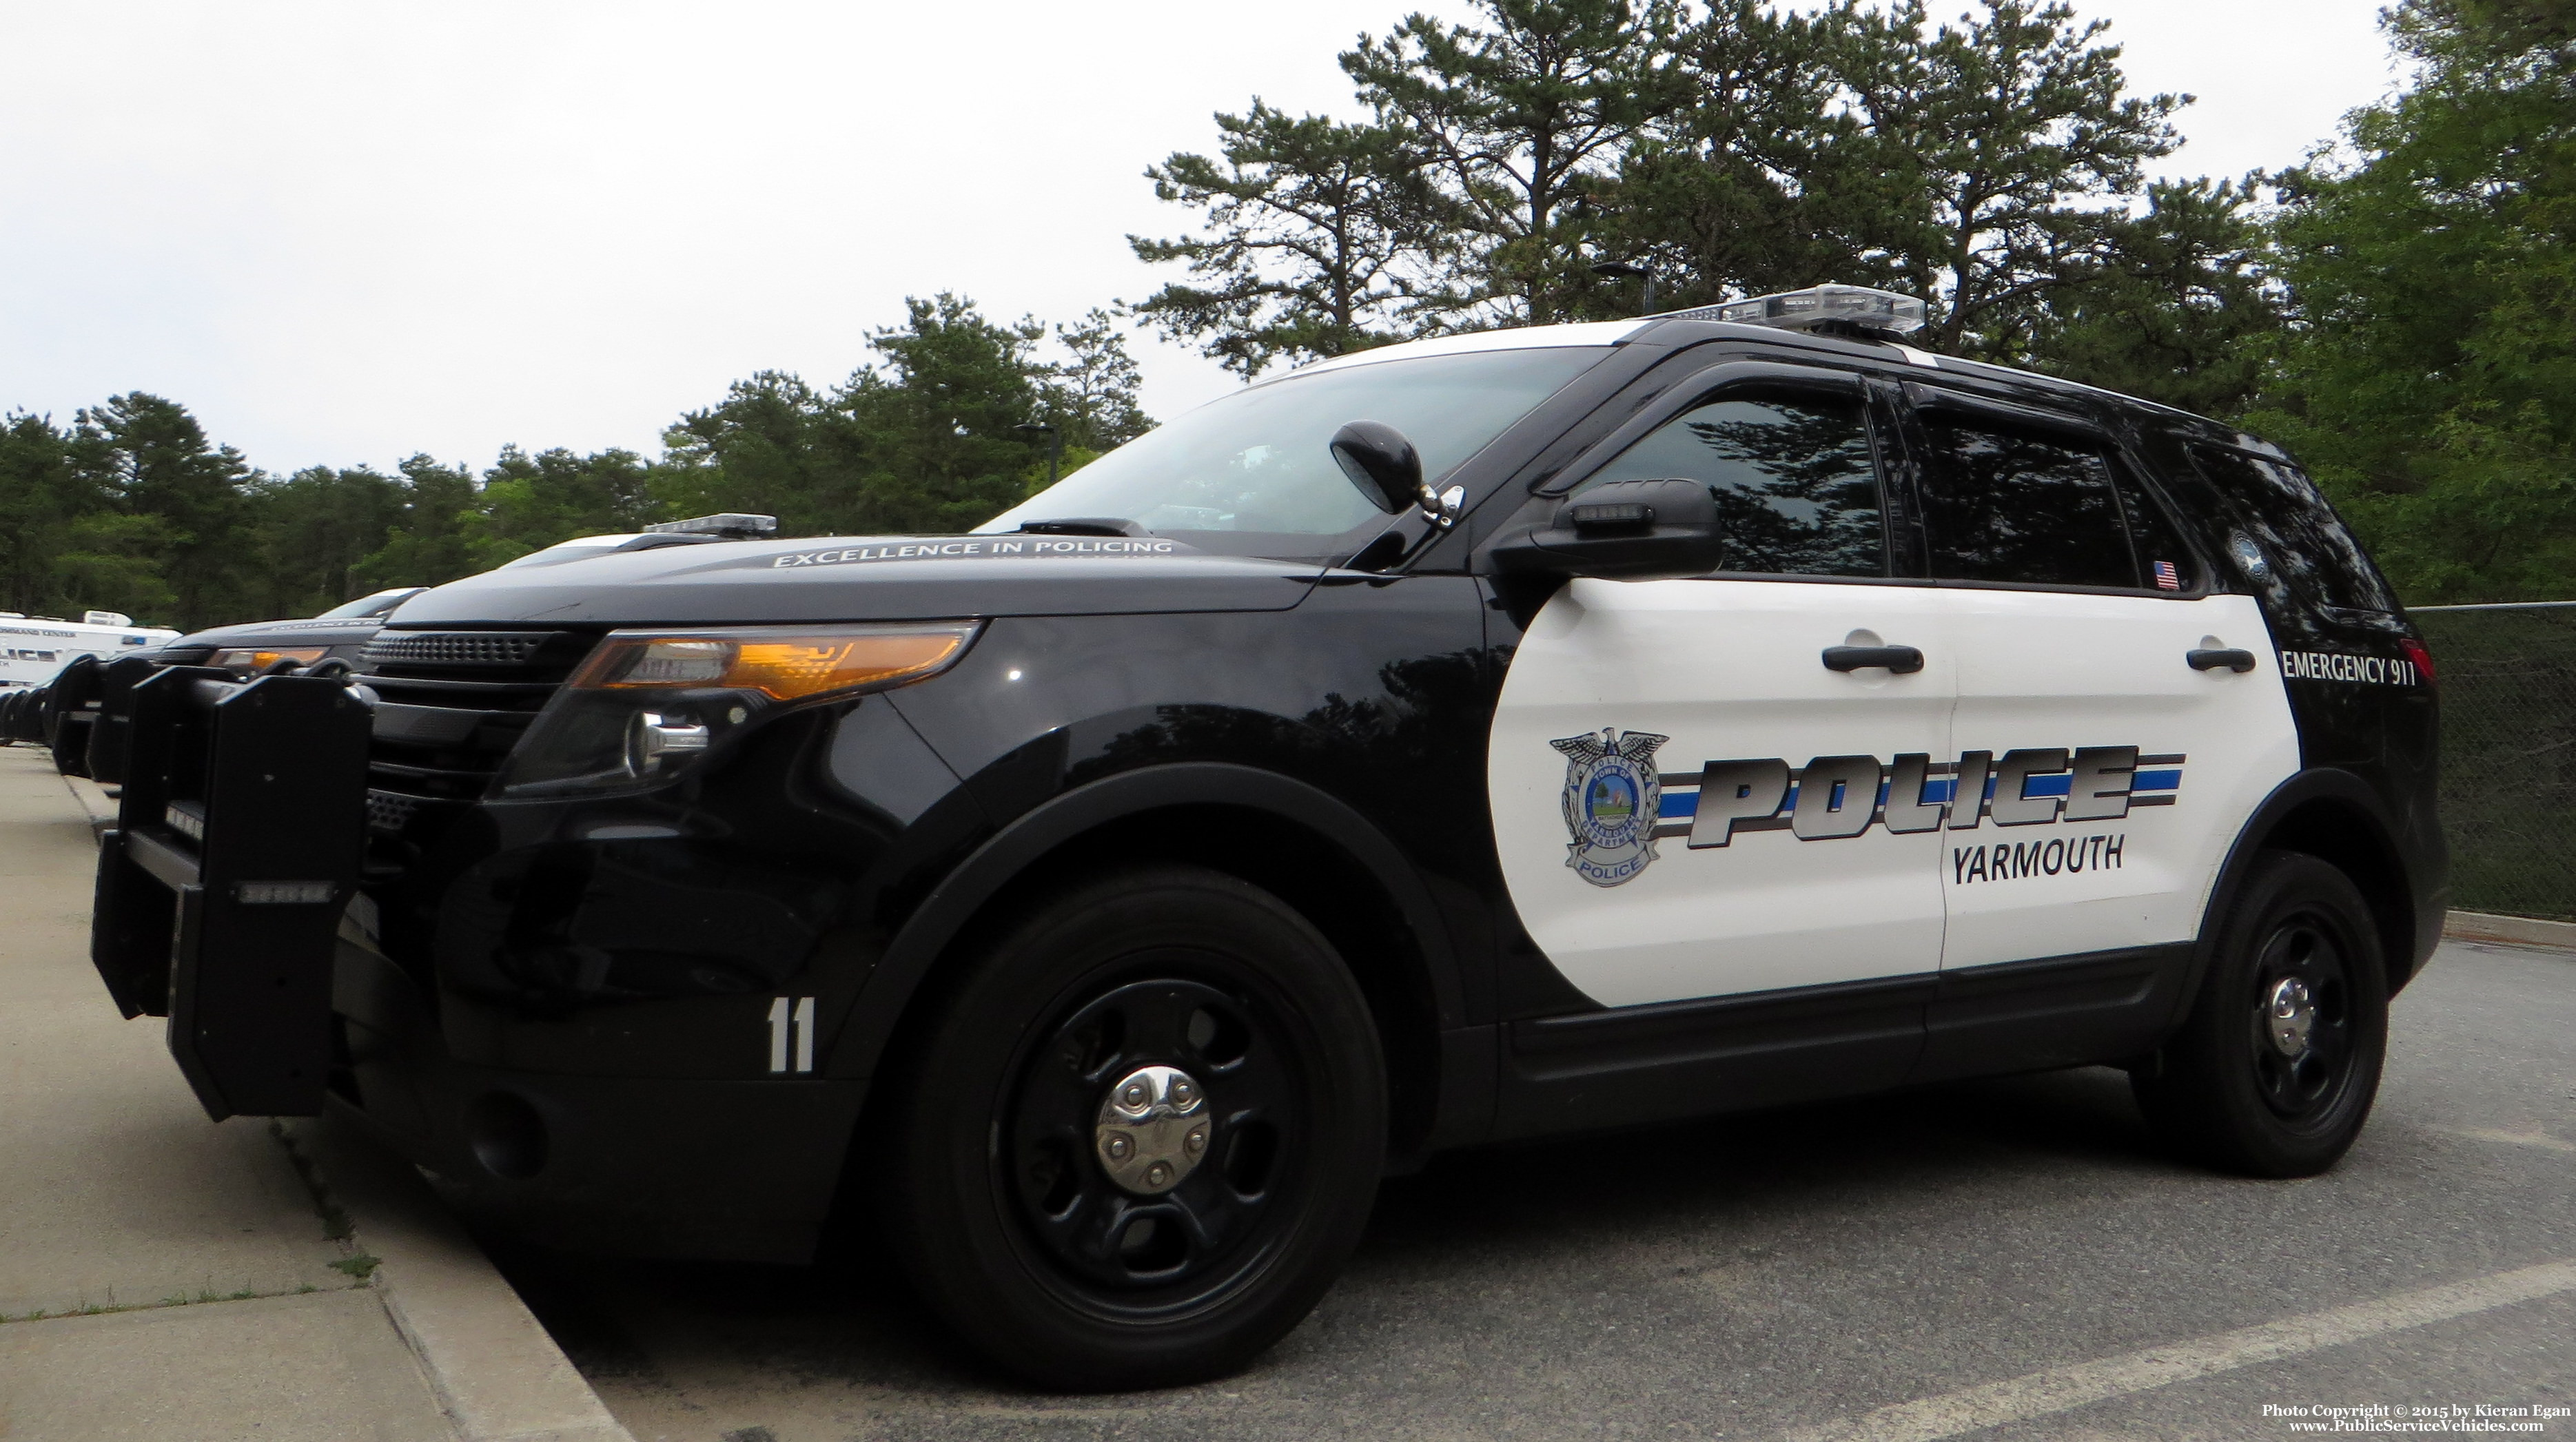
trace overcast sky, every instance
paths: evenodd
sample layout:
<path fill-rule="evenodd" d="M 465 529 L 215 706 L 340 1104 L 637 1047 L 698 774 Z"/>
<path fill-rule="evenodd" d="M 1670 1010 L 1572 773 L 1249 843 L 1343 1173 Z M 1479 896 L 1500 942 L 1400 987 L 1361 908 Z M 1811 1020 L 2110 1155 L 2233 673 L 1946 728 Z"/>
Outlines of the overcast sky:
<path fill-rule="evenodd" d="M 1261 96 L 1286 109 L 1353 110 L 1334 56 L 1359 32 L 1388 29 L 1404 0 L 1096 0 L 1090 4 L 571 3 L 0 0 L 0 153 L 10 161 L 0 216 L 0 405 L 55 415 L 137 388 L 178 399 L 262 468 L 392 463 L 418 450 L 483 466 L 503 444 L 657 450 L 660 428 L 759 368 L 835 382 L 866 359 L 865 333 L 901 318 L 903 297 L 955 289 L 999 316 L 1067 320 L 1160 283 L 1125 247 L 1127 233 L 1176 234 L 1186 214 L 1155 202 L 1139 171 L 1173 150 L 1211 147 L 1210 112 Z M 2196 93 L 2167 174 L 2228 174 L 2288 163 L 2392 84 L 2373 0 L 2077 0 L 2083 14 L 2111 20 L 2136 88 Z M 1231 388 L 1213 363 L 1140 334 L 1148 411 L 1166 417 Z"/>

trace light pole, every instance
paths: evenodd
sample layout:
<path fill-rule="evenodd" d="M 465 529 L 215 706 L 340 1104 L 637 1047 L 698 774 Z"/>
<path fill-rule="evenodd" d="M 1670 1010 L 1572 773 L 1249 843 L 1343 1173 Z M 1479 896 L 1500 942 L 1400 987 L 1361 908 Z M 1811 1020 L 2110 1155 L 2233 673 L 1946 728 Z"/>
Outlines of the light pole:
<path fill-rule="evenodd" d="M 1057 484 L 1061 450 L 1061 432 L 1054 424 L 1040 422 L 1026 422 L 1013 426 L 1016 432 L 1031 436 L 1044 435 L 1048 440 L 1049 454 L 1048 486 Z"/>
<path fill-rule="evenodd" d="M 1643 280 L 1642 314 L 1654 314 L 1656 289 L 1654 273 L 1646 267 L 1626 262 L 1602 262 L 1589 267 L 1593 274 L 1607 278 L 1634 278 Z"/>

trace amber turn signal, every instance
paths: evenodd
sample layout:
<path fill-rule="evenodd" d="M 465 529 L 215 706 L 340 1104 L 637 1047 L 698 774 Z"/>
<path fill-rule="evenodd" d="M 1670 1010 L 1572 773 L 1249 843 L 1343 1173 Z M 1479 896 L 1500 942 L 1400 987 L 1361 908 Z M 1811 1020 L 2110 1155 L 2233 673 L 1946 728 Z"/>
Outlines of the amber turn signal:
<path fill-rule="evenodd" d="M 237 648 L 219 651 L 208 661 L 211 666 L 255 673 L 264 671 L 281 660 L 287 660 L 299 665 L 309 665 L 324 657 L 327 647 L 289 649 Z"/>
<path fill-rule="evenodd" d="M 820 628 L 761 627 L 679 633 L 613 632 L 567 683 L 574 689 L 607 690 L 714 688 L 756 692 L 780 703 L 905 685 L 939 673 L 958 659 L 975 634 L 976 622 L 940 622 Z"/>

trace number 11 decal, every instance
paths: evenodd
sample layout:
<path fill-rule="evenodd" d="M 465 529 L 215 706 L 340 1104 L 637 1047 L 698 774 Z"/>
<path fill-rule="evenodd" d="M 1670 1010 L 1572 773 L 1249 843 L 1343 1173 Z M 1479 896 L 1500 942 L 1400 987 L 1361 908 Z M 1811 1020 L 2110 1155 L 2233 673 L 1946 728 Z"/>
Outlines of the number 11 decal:
<path fill-rule="evenodd" d="M 768 1013 L 769 1039 L 769 1070 L 771 1074 L 810 1073 L 814 1068 L 814 1030 L 816 997 L 791 998 L 782 996 L 775 999 Z"/>

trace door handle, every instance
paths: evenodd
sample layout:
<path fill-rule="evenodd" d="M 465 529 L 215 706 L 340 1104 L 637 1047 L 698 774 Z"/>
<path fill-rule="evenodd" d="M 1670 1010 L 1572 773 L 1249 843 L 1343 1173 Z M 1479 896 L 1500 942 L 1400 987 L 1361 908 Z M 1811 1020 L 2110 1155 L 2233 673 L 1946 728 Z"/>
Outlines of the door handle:
<path fill-rule="evenodd" d="M 2206 671 L 2223 667 L 2233 672 L 2242 673 L 2251 671 L 2256 666 L 2256 659 L 2251 651 L 2234 648 L 2196 648 L 2187 652 L 2186 661 L 2195 670 Z"/>
<path fill-rule="evenodd" d="M 1925 663 L 1923 653 L 1917 648 L 1901 645 L 1859 646 L 1842 645 L 1824 648 L 1821 659 L 1827 669 L 1845 673 L 1864 668 L 1883 667 L 1897 674 L 1912 674 L 1922 671 Z"/>

